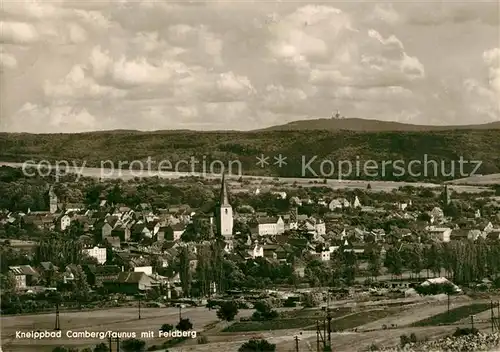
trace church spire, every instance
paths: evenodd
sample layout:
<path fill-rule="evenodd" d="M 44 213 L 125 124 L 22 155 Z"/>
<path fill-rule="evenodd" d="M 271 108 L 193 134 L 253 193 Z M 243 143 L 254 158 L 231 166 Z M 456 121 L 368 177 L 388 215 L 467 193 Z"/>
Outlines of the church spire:
<path fill-rule="evenodd" d="M 224 206 L 225 205 L 230 205 L 229 202 L 227 187 L 225 180 L 225 173 L 223 173 L 222 178 L 221 187 L 220 200 L 220 204 Z"/>

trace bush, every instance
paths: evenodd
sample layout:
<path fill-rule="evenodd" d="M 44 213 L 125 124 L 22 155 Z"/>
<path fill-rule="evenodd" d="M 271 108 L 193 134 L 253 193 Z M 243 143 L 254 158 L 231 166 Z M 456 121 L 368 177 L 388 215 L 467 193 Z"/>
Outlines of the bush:
<path fill-rule="evenodd" d="M 120 346 L 123 351 L 126 352 L 141 352 L 146 350 L 146 342 L 142 340 L 131 338 L 133 339 L 128 339 L 121 342 Z"/>
<path fill-rule="evenodd" d="M 190 322 L 189 318 L 185 318 L 180 320 L 176 327 L 177 330 L 186 331 L 192 330 L 193 326 L 194 325 Z"/>
<path fill-rule="evenodd" d="M 458 328 L 458 326 L 452 336 L 455 337 L 465 336 L 470 335 L 476 335 L 479 333 L 478 329 L 474 328 Z"/>
<path fill-rule="evenodd" d="M 93 351 L 94 352 L 110 352 L 108 345 L 105 344 L 105 343 L 101 343 L 97 345 L 96 345 Z"/>
<path fill-rule="evenodd" d="M 407 344 L 411 343 L 410 338 L 406 335 L 401 335 L 400 338 L 400 345 L 401 347 L 405 347 Z"/>
<path fill-rule="evenodd" d="M 304 307 L 310 308 L 319 306 L 323 300 L 323 296 L 321 293 L 317 292 L 310 292 L 305 294 L 304 299 Z"/>
<path fill-rule="evenodd" d="M 426 286 L 420 285 L 416 287 L 415 288 L 416 292 L 421 295 L 431 295 L 446 294 L 451 295 L 456 293 L 455 286 L 450 282 L 447 282 L 443 283 L 432 283 Z"/>
<path fill-rule="evenodd" d="M 174 329 L 174 326 L 170 324 L 163 324 L 160 329 L 160 331 L 165 332 L 166 332 L 170 331 Z"/>
<path fill-rule="evenodd" d="M 224 302 L 221 306 L 217 311 L 217 317 L 221 320 L 230 321 L 234 320 L 235 317 L 238 313 L 238 307 L 236 302 L 232 301 L 227 301 L 229 302 Z"/>
<path fill-rule="evenodd" d="M 248 341 L 241 346 L 238 350 L 238 352 L 272 352 L 276 351 L 276 345 L 270 343 L 266 340 L 262 339 L 255 339 L 255 338 Z"/>
<path fill-rule="evenodd" d="M 411 343 L 417 343 L 417 339 L 418 340 L 416 335 L 414 334 L 416 333 L 411 333 L 410 337 L 409 338 Z"/>

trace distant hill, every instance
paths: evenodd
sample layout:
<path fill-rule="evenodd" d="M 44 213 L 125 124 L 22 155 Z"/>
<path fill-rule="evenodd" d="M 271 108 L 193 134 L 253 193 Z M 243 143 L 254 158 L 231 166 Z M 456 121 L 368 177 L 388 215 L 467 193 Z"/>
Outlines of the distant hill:
<path fill-rule="evenodd" d="M 191 172 L 190 157 L 196 158 L 198 167 L 203 167 L 203 159 L 208 173 L 212 161 L 220 161 L 227 165 L 231 162 L 240 161 L 244 175 L 284 177 L 316 177 L 308 171 L 303 175 L 303 161 L 316 157 L 310 165 L 317 172 L 320 179 L 327 178 L 333 164 L 335 169 L 331 177 L 338 178 L 338 161 L 350 161 L 354 166 L 357 160 L 374 161 L 380 165 L 388 161 L 402 161 L 405 166 L 415 160 L 420 161 L 420 165 L 413 166 L 412 173 L 395 174 L 389 163 L 385 173 L 380 172 L 375 176 L 370 176 L 362 169 L 359 174 L 353 173 L 343 179 L 358 179 L 429 182 L 465 178 L 475 168 L 475 164 L 466 164 L 464 168 L 466 175 L 447 176 L 452 161 L 455 161 L 455 173 L 459 172 L 458 161 L 462 158 L 482 162 L 482 167 L 475 173 L 486 175 L 500 172 L 500 129 L 489 129 L 437 131 L 406 131 L 372 132 L 313 130 L 308 129 L 291 131 L 230 132 L 160 131 L 151 132 L 121 131 L 72 134 L 18 134 L 0 133 L 0 162 L 23 162 L 27 160 L 47 160 L 51 162 L 66 160 L 90 167 L 110 166 L 105 161 L 119 162 L 139 160 L 145 162 L 148 157 L 157 162 L 168 160 L 173 165 L 180 160 L 187 161 L 176 170 Z M 424 157 L 437 163 L 438 173 L 430 172 L 425 174 L 422 166 Z M 286 157 L 286 165 L 278 166 L 275 158 L 280 154 Z M 267 156 L 268 164 L 262 167 L 256 163 L 261 155 Z M 323 161 L 323 174 L 319 171 Z"/>
<path fill-rule="evenodd" d="M 284 125 L 280 125 L 258 130 L 256 131 L 290 131 L 295 130 L 299 131 L 306 130 L 323 130 L 336 131 L 343 130 L 365 132 L 403 131 L 413 132 L 418 131 L 436 131 L 459 130 L 485 130 L 500 129 L 500 121 L 485 124 L 473 125 L 440 126 L 422 125 L 417 125 L 388 121 L 383 121 L 357 118 L 335 119 L 323 119 L 315 119 L 295 121 Z"/>

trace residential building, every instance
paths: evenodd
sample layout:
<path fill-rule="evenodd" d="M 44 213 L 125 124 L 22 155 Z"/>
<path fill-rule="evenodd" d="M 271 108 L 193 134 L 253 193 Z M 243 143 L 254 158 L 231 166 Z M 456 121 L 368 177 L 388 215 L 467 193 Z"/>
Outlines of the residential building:
<path fill-rule="evenodd" d="M 97 259 L 98 263 L 102 265 L 106 262 L 107 258 L 107 251 L 106 247 L 98 247 L 96 246 L 92 248 L 86 248 L 81 251 L 89 256 Z"/>
<path fill-rule="evenodd" d="M 111 281 L 104 281 L 103 285 L 109 292 L 114 293 L 119 293 L 131 295 L 136 294 L 150 290 L 155 285 L 155 281 L 153 279 L 143 272 L 121 272 L 115 280 Z"/>
<path fill-rule="evenodd" d="M 16 283 L 16 289 L 19 290 L 25 289 L 29 287 L 34 285 L 39 275 L 30 265 L 22 265 L 18 266 L 10 266 L 9 271 L 14 275 Z"/>
<path fill-rule="evenodd" d="M 277 235 L 284 233 L 285 229 L 285 224 L 282 217 L 278 216 L 279 217 L 267 217 L 258 219 L 257 230 L 258 235 L 262 236 Z"/>
<path fill-rule="evenodd" d="M 438 227 L 430 226 L 432 227 L 427 227 L 427 231 L 431 238 L 438 241 L 443 242 L 449 242 L 451 237 L 452 229 L 447 227 Z"/>

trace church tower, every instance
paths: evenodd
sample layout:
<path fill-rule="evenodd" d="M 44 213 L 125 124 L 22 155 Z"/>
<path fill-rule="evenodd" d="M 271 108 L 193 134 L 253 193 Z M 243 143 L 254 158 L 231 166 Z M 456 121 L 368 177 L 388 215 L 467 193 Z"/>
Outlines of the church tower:
<path fill-rule="evenodd" d="M 220 197 L 220 202 L 217 213 L 217 227 L 218 233 L 222 236 L 227 240 L 231 240 L 233 236 L 233 211 L 232 207 L 229 202 L 229 197 L 226 183 L 225 176 L 223 173 L 222 179 Z"/>
<path fill-rule="evenodd" d="M 57 212 L 58 208 L 58 199 L 54 191 L 53 186 L 50 186 L 48 194 L 49 196 L 49 212 L 53 214 Z"/>

